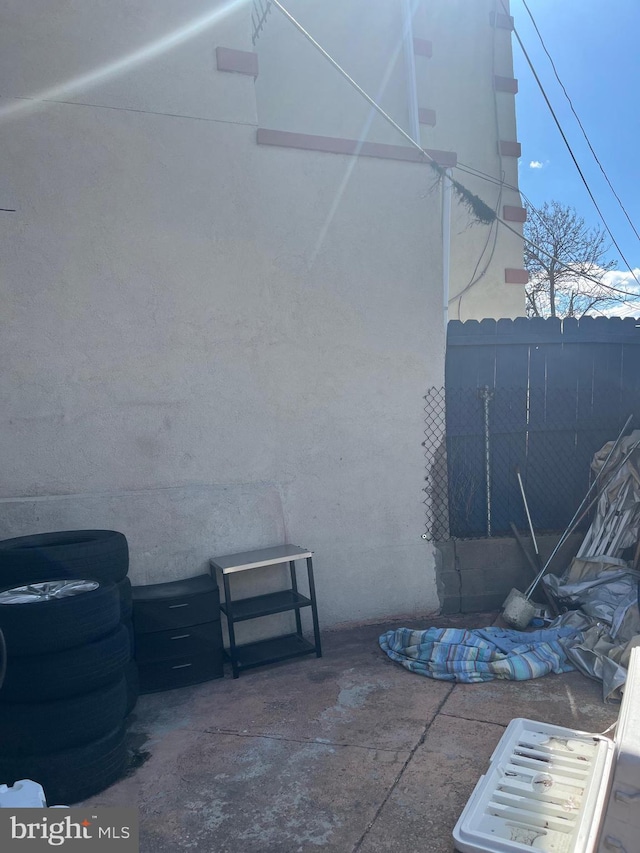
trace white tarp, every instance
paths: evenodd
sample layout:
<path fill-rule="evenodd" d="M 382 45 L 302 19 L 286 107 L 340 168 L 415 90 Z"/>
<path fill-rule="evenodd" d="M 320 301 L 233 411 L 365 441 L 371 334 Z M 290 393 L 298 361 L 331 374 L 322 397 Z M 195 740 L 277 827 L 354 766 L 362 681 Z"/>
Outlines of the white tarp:
<path fill-rule="evenodd" d="M 568 610 L 552 624 L 579 627 L 581 634 L 563 643 L 568 657 L 576 667 L 588 676 L 602 681 L 604 700 L 620 700 L 631 649 L 640 643 L 639 585 L 640 573 L 637 569 L 640 551 L 640 430 L 636 430 L 621 440 L 600 478 L 601 486 L 595 517 L 575 558 L 563 576 L 547 575 L 543 581 L 560 605 Z M 609 442 L 595 454 L 591 467 L 595 476 L 599 474 L 615 442 Z M 631 561 L 622 560 L 622 554 L 630 548 L 634 548 Z"/>
<path fill-rule="evenodd" d="M 640 572 L 630 569 L 624 561 L 614 558 L 599 557 L 592 560 L 574 559 L 569 569 L 562 578 L 548 574 L 543 580 L 560 604 L 570 609 L 552 624 L 580 628 L 579 636 L 561 642 L 570 661 L 585 675 L 603 681 L 603 696 L 606 701 L 619 701 L 621 697 L 620 688 L 624 685 L 630 652 L 635 645 L 640 645 L 640 614 L 638 606 L 638 585 L 640 581 Z"/>

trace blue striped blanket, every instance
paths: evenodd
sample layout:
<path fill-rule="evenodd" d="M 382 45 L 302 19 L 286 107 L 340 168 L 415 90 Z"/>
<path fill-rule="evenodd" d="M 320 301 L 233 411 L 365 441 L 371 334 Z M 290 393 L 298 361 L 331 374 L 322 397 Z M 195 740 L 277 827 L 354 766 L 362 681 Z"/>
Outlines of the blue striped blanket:
<path fill-rule="evenodd" d="M 531 632 L 521 632 L 490 627 L 478 630 L 468 630 L 448 628 L 432 628 L 422 631 L 400 628 L 381 635 L 378 642 L 389 657 L 413 672 L 436 679 L 469 683 L 481 682 L 497 679 L 526 680 L 548 674 L 565 672 L 575 669 L 566 656 L 560 640 L 578 633 L 574 628 L 560 627 Z"/>

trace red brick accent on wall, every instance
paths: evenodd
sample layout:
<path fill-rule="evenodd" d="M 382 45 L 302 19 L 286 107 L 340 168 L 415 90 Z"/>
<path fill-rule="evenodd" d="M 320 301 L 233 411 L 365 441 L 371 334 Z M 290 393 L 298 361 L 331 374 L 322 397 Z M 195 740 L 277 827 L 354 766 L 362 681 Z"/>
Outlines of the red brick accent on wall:
<path fill-rule="evenodd" d="M 414 148 L 370 142 L 362 142 L 352 139 L 329 137 L 260 128 L 257 131 L 257 144 L 294 148 L 330 153 L 356 155 L 421 163 L 429 162 Z M 430 149 L 425 149 L 431 158 L 444 167 L 451 167 L 457 165 L 457 153 Z"/>
<path fill-rule="evenodd" d="M 498 75 L 494 75 L 494 87 L 496 91 L 514 94 L 518 93 L 518 83 L 517 79 Z"/>
<path fill-rule="evenodd" d="M 506 221 L 523 223 L 526 221 L 527 217 L 526 209 L 522 207 L 517 206 L 503 205 L 503 219 Z"/>
<path fill-rule="evenodd" d="M 529 280 L 529 275 L 526 269 L 512 268 L 505 268 L 505 283 L 510 284 L 527 284 Z"/>
<path fill-rule="evenodd" d="M 521 156 L 521 144 L 516 141 L 500 140 L 499 145 L 499 150 L 501 155 L 519 157 Z"/>
<path fill-rule="evenodd" d="M 240 73 L 255 77 L 258 77 L 258 57 L 256 53 L 217 46 L 216 53 L 217 70 L 222 71 Z"/>
<path fill-rule="evenodd" d="M 426 108 L 419 108 L 418 112 L 419 116 L 419 123 L 425 125 L 432 126 L 436 126 L 436 114 L 435 110 Z"/>
<path fill-rule="evenodd" d="M 431 41 L 419 38 L 414 38 L 414 54 L 422 56 L 429 58 L 433 57 L 432 56 L 433 50 Z"/>
<path fill-rule="evenodd" d="M 498 13 L 490 12 L 490 24 L 495 27 L 510 30 L 514 29 L 514 17 L 503 13 Z"/>

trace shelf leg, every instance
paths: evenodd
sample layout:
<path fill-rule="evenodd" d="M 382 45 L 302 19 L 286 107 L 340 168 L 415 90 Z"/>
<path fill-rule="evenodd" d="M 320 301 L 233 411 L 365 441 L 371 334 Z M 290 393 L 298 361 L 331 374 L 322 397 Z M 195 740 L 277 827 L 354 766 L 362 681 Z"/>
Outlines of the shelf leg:
<path fill-rule="evenodd" d="M 291 582 L 291 586 L 292 590 L 296 593 L 298 592 L 296 574 L 295 561 L 290 561 L 289 564 L 290 568 Z M 295 613 L 297 632 L 299 636 L 302 636 L 301 616 L 299 608 L 296 608 Z"/>
<path fill-rule="evenodd" d="M 229 655 L 231 661 L 233 677 L 236 680 L 239 676 L 239 672 L 237 664 L 237 660 L 235 636 L 233 619 L 229 579 L 227 574 L 223 574 L 223 580 L 225 595 L 225 602 L 227 606 L 227 622 L 230 646 L 230 651 Z"/>
<path fill-rule="evenodd" d="M 308 556 L 306 560 L 307 566 L 308 580 L 310 595 L 313 621 L 316 656 L 318 657 L 322 657 L 321 643 L 316 601 L 316 597 L 313 573 L 312 558 Z"/>

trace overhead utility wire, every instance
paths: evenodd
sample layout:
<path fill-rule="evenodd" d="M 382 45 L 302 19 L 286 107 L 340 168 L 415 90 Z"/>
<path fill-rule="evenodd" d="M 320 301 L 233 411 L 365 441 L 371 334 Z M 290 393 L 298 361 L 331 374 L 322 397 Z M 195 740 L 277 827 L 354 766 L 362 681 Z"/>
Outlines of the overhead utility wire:
<path fill-rule="evenodd" d="M 474 194 L 466 187 L 451 177 L 441 165 L 377 103 L 346 71 L 310 34 L 284 6 L 277 0 L 271 0 L 272 3 L 321 54 L 341 75 L 370 105 L 377 112 L 408 141 L 411 146 L 419 151 L 443 180 L 448 180 L 462 202 L 468 206 L 479 221 L 488 224 L 494 221 L 494 212 L 484 201 Z"/>
<path fill-rule="evenodd" d="M 583 183 L 610 237 L 620 256 L 639 286 L 640 281 L 626 258 L 607 223 L 573 151 L 554 110 L 526 49 L 514 24 L 513 31 L 533 75 L 546 103 Z M 501 0 L 504 11 L 508 14 L 508 10 L 504 4 L 504 0 Z"/>
<path fill-rule="evenodd" d="M 623 203 L 614 188 L 605 170 L 594 149 L 583 125 L 575 109 L 572 101 L 562 81 L 559 76 L 555 63 L 548 50 L 532 13 L 526 1 L 522 0 L 524 6 L 530 18 L 538 36 L 544 51 L 550 62 L 557 81 L 561 87 L 568 102 L 570 107 L 591 152 L 605 179 L 636 236 L 640 241 L 640 235 L 629 215 Z"/>
<path fill-rule="evenodd" d="M 523 197 L 534 214 L 540 218 L 541 214 L 522 189 L 507 182 L 476 169 L 459 161 L 455 168 L 474 177 L 480 178 L 490 183 L 516 191 Z M 497 216 L 496 220 L 502 224 L 505 228 L 523 239 L 525 243 L 534 248 L 563 268 L 573 271 L 570 264 L 565 264 L 552 254 L 536 244 Z M 628 291 L 606 284 L 592 276 L 582 274 L 581 277 L 593 282 L 602 288 L 624 295 L 639 298 L 640 294 L 632 291 Z M 635 276 L 631 270 L 631 274 Z"/>
<path fill-rule="evenodd" d="M 342 67 L 310 34 L 287 10 L 278 0 L 271 1 L 299 31 L 330 63 L 369 104 L 415 148 L 433 164 L 438 165 L 425 149 L 386 113 L 383 109 Z"/>
<path fill-rule="evenodd" d="M 481 178 L 491 183 L 517 191 L 523 197 L 534 214 L 540 217 L 540 213 L 527 196 L 520 188 L 463 164 L 459 163 L 456 168 L 472 176 Z M 507 229 L 522 239 L 526 243 L 565 269 L 575 272 L 570 264 L 565 263 L 523 235 L 513 227 L 496 215 L 496 220 Z M 627 296 L 638 298 L 640 293 L 624 290 L 605 283 L 587 274 L 581 274 L 581 278 L 588 280 L 607 290 Z"/>
<path fill-rule="evenodd" d="M 489 227 L 484 245 L 468 282 L 449 302 L 457 304 L 457 319 L 461 320 L 462 305 L 464 297 L 471 289 L 481 282 L 491 266 L 496 250 L 499 233 L 498 222 L 494 221 Z M 500 139 L 500 128 L 497 93 L 494 87 L 493 91 L 494 123 L 497 139 Z M 496 55 L 497 41 L 496 36 L 497 30 L 494 26 L 492 33 L 492 77 L 496 72 Z M 496 217 L 501 207 L 504 185 L 499 182 L 498 187 L 498 195 L 494 211 Z M 498 153 L 500 174 L 504 179 L 503 158 L 502 151 L 498 145 Z M 491 248 L 482 268 L 480 266 L 491 243 Z"/>
<path fill-rule="evenodd" d="M 551 253 L 524 236 L 518 231 L 500 218 L 496 217 L 498 221 L 508 230 L 520 237 L 526 243 L 544 255 L 549 259 L 554 261 L 557 265 L 574 273 L 576 272 L 571 265 L 563 262 Z M 607 290 L 624 295 L 636 298 L 640 298 L 640 293 L 636 292 L 623 290 L 612 285 L 604 284 L 603 282 L 588 274 L 580 273 L 579 278 L 588 280 Z"/>
<path fill-rule="evenodd" d="M 278 0 L 270 0 L 287 18 L 316 48 L 330 63 L 365 99 L 369 104 L 415 148 L 421 152 L 441 174 L 446 174 L 426 150 L 394 121 L 373 98 L 368 95 L 329 54 L 282 5 Z M 491 214 L 490 222 L 497 221 L 510 231 L 562 267 L 573 271 L 570 265 L 564 263 L 541 247 L 526 238 L 518 231 L 498 216 L 494 212 L 486 203 L 479 199 Z M 592 281 L 606 289 L 626 295 L 638 297 L 637 293 L 629 292 L 607 285 L 588 275 L 581 276 Z M 460 187 L 469 195 L 473 195 L 466 187 L 449 178 L 454 186 Z M 636 278 L 632 270 L 630 270 L 632 275 Z"/>
<path fill-rule="evenodd" d="M 484 278 L 493 260 L 497 245 L 499 230 L 497 221 L 490 225 L 485 243 L 467 285 L 456 295 L 459 321 L 461 318 L 462 302 L 464 295 Z M 493 114 L 496 139 L 500 139 L 500 126 L 497 91 L 493 87 Z M 492 65 L 491 70 L 492 78 L 496 74 L 497 30 L 494 26 L 492 30 L 491 59 Z M 504 187 L 499 184 L 498 191 L 498 197 L 495 204 L 494 213 L 496 217 L 501 207 Z M 499 174 L 504 178 L 503 155 L 500 146 L 498 146 Z M 480 272 L 479 270 L 491 243 L 491 247 L 488 255 Z M 495 8 L 497 0 L 493 0 Z"/>
<path fill-rule="evenodd" d="M 524 198 L 528 206 L 536 216 L 541 217 L 541 213 L 522 189 L 507 182 L 460 162 L 459 161 L 455 168 L 472 176 L 480 178 L 490 183 L 516 191 Z M 557 263 L 564 268 L 571 269 L 570 265 L 564 264 L 556 257 L 542 249 L 541 247 L 531 241 L 505 222 L 496 217 L 506 228 L 519 236 L 529 245 L 541 252 L 547 257 Z M 608 285 L 594 278 L 587 275 L 581 276 L 597 284 L 601 287 L 628 296 L 639 297 L 640 294 L 624 290 L 617 288 L 612 285 Z"/>

